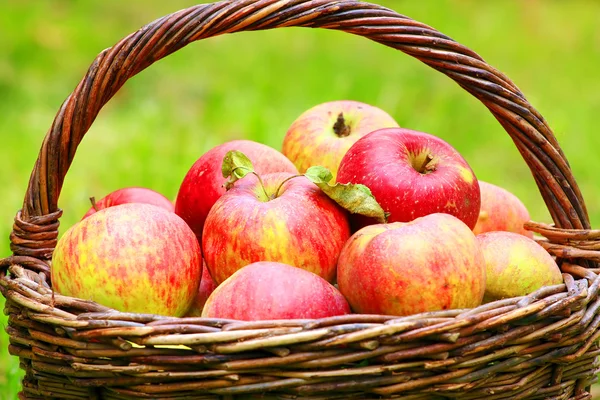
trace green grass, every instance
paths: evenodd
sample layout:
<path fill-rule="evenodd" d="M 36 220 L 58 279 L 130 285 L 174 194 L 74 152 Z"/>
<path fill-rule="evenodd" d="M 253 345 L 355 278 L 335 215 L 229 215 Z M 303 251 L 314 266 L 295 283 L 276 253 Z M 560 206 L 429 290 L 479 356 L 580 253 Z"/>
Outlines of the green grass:
<path fill-rule="evenodd" d="M 428 132 L 446 139 L 463 154 L 480 178 L 506 187 L 522 199 L 536 221 L 551 221 L 529 172 L 507 134 L 485 108 L 445 76 L 396 51 L 355 36 L 322 30 L 281 29 L 274 31 L 228 35 L 193 44 L 162 61 L 128 82 L 102 111 L 79 148 L 64 185 L 59 205 L 64 211 L 62 231 L 72 225 L 88 207 L 88 196 L 100 197 L 117 188 L 132 185 L 147 186 L 174 198 L 185 172 L 204 151 L 221 142 L 235 138 L 251 138 L 279 149 L 287 127 L 301 112 L 318 103 L 336 99 L 354 99 L 376 105 L 392 114 L 402 126 Z M 390 0 L 379 2 L 436 28 L 471 48 L 510 77 L 550 122 L 567 156 L 586 199 L 593 227 L 600 225 L 600 188 L 596 177 L 600 167 L 596 113 L 600 108 L 600 32 L 597 28 L 600 3 L 588 1 L 521 1 L 435 0 L 428 1 Z M 180 0 L 158 1 L 91 0 L 87 2 L 11 0 L 0 5 L 0 156 L 4 163 L 0 178 L 2 197 L 0 218 L 0 257 L 9 256 L 8 238 L 15 213 L 21 206 L 28 179 L 44 135 L 64 98 L 71 92 L 97 53 L 145 23 L 196 2 Z M 0 398 L 16 399 L 20 375 L 17 359 L 7 355 L 7 335 L 0 333 Z"/>

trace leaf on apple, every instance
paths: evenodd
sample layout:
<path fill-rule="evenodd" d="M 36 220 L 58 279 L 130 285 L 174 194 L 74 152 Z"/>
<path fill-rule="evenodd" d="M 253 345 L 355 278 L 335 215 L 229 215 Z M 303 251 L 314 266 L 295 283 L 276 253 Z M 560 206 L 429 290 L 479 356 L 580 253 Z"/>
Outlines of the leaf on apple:
<path fill-rule="evenodd" d="M 342 207 L 352 213 L 359 214 L 376 219 L 378 222 L 383 223 L 387 222 L 387 214 L 378 203 L 369 188 L 362 184 L 354 184 L 350 183 L 346 184 L 336 183 L 330 186 L 329 182 L 333 179 L 333 175 L 327 168 L 320 166 L 312 166 L 306 170 L 305 175 L 309 180 L 317 185 L 328 196 Z"/>
<path fill-rule="evenodd" d="M 255 172 L 252 163 L 248 157 L 241 152 L 236 150 L 232 150 L 227 152 L 223 160 L 222 167 L 222 174 L 224 178 L 229 178 L 225 184 L 226 191 L 232 188 L 234 183 L 248 174 Z"/>
<path fill-rule="evenodd" d="M 305 176 L 314 183 L 318 185 L 321 183 L 327 184 L 333 179 L 333 175 L 330 170 L 325 167 L 321 166 L 313 166 L 306 169 Z"/>

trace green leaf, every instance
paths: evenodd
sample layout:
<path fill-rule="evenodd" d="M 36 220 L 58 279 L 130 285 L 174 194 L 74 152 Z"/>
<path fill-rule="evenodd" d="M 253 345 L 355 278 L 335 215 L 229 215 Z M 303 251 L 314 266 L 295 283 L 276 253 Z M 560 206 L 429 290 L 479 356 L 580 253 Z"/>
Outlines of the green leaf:
<path fill-rule="evenodd" d="M 229 190 L 237 180 L 241 179 L 249 173 L 253 173 L 254 169 L 252 163 L 248 157 L 241 152 L 236 150 L 230 150 L 224 157 L 222 165 L 222 174 L 224 178 L 229 178 L 225 184 L 226 190 Z"/>
<path fill-rule="evenodd" d="M 335 183 L 332 185 L 328 184 L 333 178 L 332 174 L 327 168 L 320 166 L 314 166 L 307 169 L 305 175 L 310 181 L 314 183 L 328 196 L 342 207 L 351 213 L 363 215 L 368 217 L 375 218 L 378 222 L 383 223 L 387 222 L 388 214 L 384 211 L 376 200 L 369 188 L 365 185 L 348 183 L 348 184 Z"/>
<path fill-rule="evenodd" d="M 310 166 L 306 171 L 304 175 L 311 181 L 316 184 L 322 183 L 326 183 L 330 182 L 333 178 L 332 174 L 326 167 L 318 166 Z"/>

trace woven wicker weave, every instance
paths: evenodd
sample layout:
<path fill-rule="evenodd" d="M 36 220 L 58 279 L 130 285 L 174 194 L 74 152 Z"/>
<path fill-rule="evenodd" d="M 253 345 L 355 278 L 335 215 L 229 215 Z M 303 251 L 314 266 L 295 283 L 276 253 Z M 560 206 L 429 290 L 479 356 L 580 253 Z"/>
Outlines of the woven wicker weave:
<path fill-rule="evenodd" d="M 477 54 L 427 26 L 379 6 L 350 0 L 240 0 L 195 6 L 154 21 L 99 54 L 78 86 L 62 105 L 44 141 L 27 190 L 22 210 L 17 213 L 11 238 L 12 256 L 0 261 L 0 289 L 7 300 L 5 311 L 9 316 L 10 353 L 19 357 L 25 374 L 21 399 L 230 399 L 237 398 L 367 399 L 390 398 L 417 399 L 591 399 L 589 388 L 597 373 L 600 331 L 600 279 L 595 264 L 600 258 L 599 232 L 591 230 L 583 199 L 562 151 L 546 122 L 507 77 L 484 62 Z M 97 304 L 52 293 L 48 277 L 61 214 L 57 204 L 63 180 L 80 142 L 101 108 L 131 76 L 193 41 L 227 33 L 291 26 L 318 27 L 354 33 L 397 49 L 446 74 L 485 105 L 507 131 L 530 168 L 555 224 L 528 224 L 547 239 L 540 243 L 560 260 L 565 284 L 543 288 L 528 296 L 501 300 L 472 309 L 443 311 L 398 318 L 374 315 L 352 315 L 324 319 L 249 322 L 120 313 Z"/>

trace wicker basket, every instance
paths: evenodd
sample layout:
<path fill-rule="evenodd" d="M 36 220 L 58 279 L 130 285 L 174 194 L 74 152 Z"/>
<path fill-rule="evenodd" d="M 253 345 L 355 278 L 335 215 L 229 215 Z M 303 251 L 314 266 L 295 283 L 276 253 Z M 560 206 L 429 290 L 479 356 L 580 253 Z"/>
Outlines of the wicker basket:
<path fill-rule="evenodd" d="M 368 399 L 391 398 L 416 399 L 590 399 L 589 387 L 596 377 L 600 332 L 600 280 L 595 262 L 600 259 L 599 232 L 591 231 L 583 199 L 560 147 L 547 124 L 508 78 L 484 62 L 477 54 L 431 28 L 379 6 L 350 0 L 239 0 L 192 7 L 154 21 L 98 55 L 81 82 L 60 109 L 44 141 L 27 190 L 22 210 L 17 213 L 11 238 L 12 256 L 0 261 L 0 289 L 7 300 L 5 311 L 9 316 L 10 353 L 19 357 L 25 373 L 20 399 L 230 399 L 237 398 Z M 543 288 L 528 296 L 497 301 L 477 308 L 428 313 L 399 318 L 375 315 L 350 315 L 325 319 L 248 322 L 121 313 L 94 303 L 53 293 L 49 283 L 49 272 L 61 214 L 57 203 L 63 180 L 81 140 L 102 107 L 130 77 L 191 42 L 220 34 L 290 26 L 319 27 L 361 35 L 409 54 L 445 74 L 487 106 L 513 140 L 531 170 L 554 221 L 554 225 L 529 223 L 529 228 L 546 237 L 541 242 L 561 263 L 565 284 Z"/>

